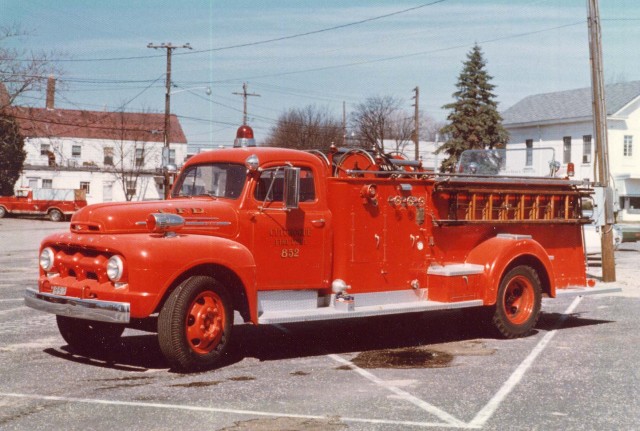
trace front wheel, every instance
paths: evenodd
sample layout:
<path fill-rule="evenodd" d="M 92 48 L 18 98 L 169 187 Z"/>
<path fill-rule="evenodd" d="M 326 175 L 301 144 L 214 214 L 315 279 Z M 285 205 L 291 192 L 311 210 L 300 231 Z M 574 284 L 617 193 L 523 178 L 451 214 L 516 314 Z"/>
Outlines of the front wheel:
<path fill-rule="evenodd" d="M 59 222 L 63 220 L 64 217 L 62 212 L 56 209 L 52 209 L 48 214 L 51 221 L 55 222 Z"/>
<path fill-rule="evenodd" d="M 513 268 L 504 276 L 499 287 L 495 310 L 492 320 L 493 324 L 500 334 L 507 338 L 517 338 L 528 334 L 533 328 L 537 322 L 541 307 L 541 283 L 537 272 L 531 267 L 523 265 Z"/>
<path fill-rule="evenodd" d="M 7 213 L 6 209 L 4 207 L 0 206 L 0 218 L 6 217 L 5 216 Z"/>
<path fill-rule="evenodd" d="M 98 351 L 104 351 L 117 344 L 125 328 L 125 325 L 79 319 L 58 315 L 56 316 L 58 328 L 63 338 L 73 350 L 88 353 Z"/>
<path fill-rule="evenodd" d="M 194 276 L 189 278 L 177 287 L 168 298 L 161 311 L 158 318 L 158 337 L 161 350 L 172 367 L 183 370 L 192 371 L 211 368 L 221 359 L 229 344 L 233 323 L 233 309 L 229 294 L 224 286 L 211 277 L 207 276 Z"/>

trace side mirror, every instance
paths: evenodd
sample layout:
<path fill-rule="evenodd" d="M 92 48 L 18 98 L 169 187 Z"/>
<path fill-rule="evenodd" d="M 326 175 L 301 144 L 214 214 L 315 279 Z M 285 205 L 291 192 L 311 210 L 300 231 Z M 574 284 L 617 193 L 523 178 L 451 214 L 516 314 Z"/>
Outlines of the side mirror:
<path fill-rule="evenodd" d="M 178 169 L 176 164 L 168 164 L 164 166 L 163 167 L 164 172 L 172 175 L 177 173 Z"/>
<path fill-rule="evenodd" d="M 300 187 L 300 168 L 290 167 L 285 167 L 284 172 L 284 201 L 286 209 L 296 209 L 299 207 Z"/>

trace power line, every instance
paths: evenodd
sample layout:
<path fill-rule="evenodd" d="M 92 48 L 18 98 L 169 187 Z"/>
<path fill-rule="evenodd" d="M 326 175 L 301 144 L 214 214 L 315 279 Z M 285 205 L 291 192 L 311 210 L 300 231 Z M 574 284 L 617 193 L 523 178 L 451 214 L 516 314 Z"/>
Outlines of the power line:
<path fill-rule="evenodd" d="M 438 4 L 447 0 L 437 0 L 431 2 L 405 9 L 352 22 L 321 29 L 300 33 L 269 39 L 226 46 L 202 50 L 195 50 L 191 52 L 176 53 L 176 55 L 190 55 L 220 51 L 260 45 L 287 40 L 333 31 L 375 21 L 397 15 L 402 14 Z M 122 61 L 143 59 L 164 57 L 160 55 L 148 55 L 146 56 L 133 56 L 123 57 L 101 58 L 71 59 L 49 59 L 48 62 L 87 62 L 110 61 Z M 33 61 L 33 59 L 17 59 L 20 61 Z"/>
<path fill-rule="evenodd" d="M 521 33 L 517 34 L 474 42 L 474 44 L 463 44 L 447 47 L 394 56 L 384 57 L 372 60 L 367 60 L 356 62 L 339 64 L 339 65 L 326 66 L 295 71 L 284 72 L 240 78 L 244 80 L 251 80 L 298 74 L 302 73 L 315 72 L 357 66 L 407 58 L 429 54 L 467 48 L 476 44 L 483 44 L 492 43 L 505 40 L 522 37 L 584 24 L 584 20 L 572 23 L 534 31 Z M 220 83 L 232 81 L 232 79 L 226 80 L 214 81 L 211 83 Z M 233 78 L 233 80 L 237 80 L 238 78 Z"/>

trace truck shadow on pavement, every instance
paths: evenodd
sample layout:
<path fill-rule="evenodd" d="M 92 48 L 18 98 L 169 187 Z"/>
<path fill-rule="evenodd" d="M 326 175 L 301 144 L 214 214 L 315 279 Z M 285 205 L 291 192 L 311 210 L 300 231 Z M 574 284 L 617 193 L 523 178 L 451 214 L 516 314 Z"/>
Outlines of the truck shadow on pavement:
<path fill-rule="evenodd" d="M 228 366 L 248 358 L 254 358 L 260 361 L 271 361 L 336 354 L 347 354 L 382 350 L 428 348 L 432 345 L 495 338 L 486 326 L 474 323 L 469 312 L 464 310 L 443 312 L 422 313 L 320 322 L 255 326 L 244 324 L 234 326 L 233 341 L 227 354 L 217 368 Z M 133 372 L 141 372 L 151 369 L 170 368 L 162 354 L 155 334 L 129 335 L 125 334 L 118 344 L 107 351 L 75 352 L 68 346 L 46 349 L 45 353 L 61 359 L 93 366 Z M 565 329 L 610 323 L 612 321 L 581 318 L 579 314 L 566 315 L 559 313 L 546 313 L 542 312 L 536 327 L 528 337 L 533 337 L 540 331 L 548 331 L 560 328 Z"/>

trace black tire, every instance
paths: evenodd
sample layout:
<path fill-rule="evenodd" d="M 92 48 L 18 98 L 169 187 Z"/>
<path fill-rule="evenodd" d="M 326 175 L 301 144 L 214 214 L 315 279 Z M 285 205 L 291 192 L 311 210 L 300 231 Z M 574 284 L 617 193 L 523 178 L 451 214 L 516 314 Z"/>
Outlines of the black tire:
<path fill-rule="evenodd" d="M 0 206 L 0 219 L 5 217 L 7 213 L 6 209 L 4 207 Z"/>
<path fill-rule="evenodd" d="M 527 335 L 535 326 L 539 317 L 541 306 L 541 283 L 537 272 L 529 266 L 522 265 L 513 268 L 507 272 L 501 280 L 492 321 L 499 334 L 506 338 L 517 338 Z"/>
<path fill-rule="evenodd" d="M 64 220 L 64 216 L 62 212 L 57 209 L 53 209 L 49 211 L 48 215 L 51 221 L 55 222 L 59 222 Z"/>
<path fill-rule="evenodd" d="M 172 368 L 184 371 L 195 371 L 213 368 L 223 357 L 229 345 L 233 324 L 234 313 L 229 294 L 224 286 L 211 277 L 207 276 L 193 276 L 181 283 L 171 294 L 164 305 L 158 317 L 158 337 L 161 350 Z"/>
<path fill-rule="evenodd" d="M 63 338 L 72 349 L 83 353 L 100 352 L 107 350 L 117 344 L 125 328 L 125 325 L 79 319 L 58 315 L 56 317 L 59 330 Z"/>

